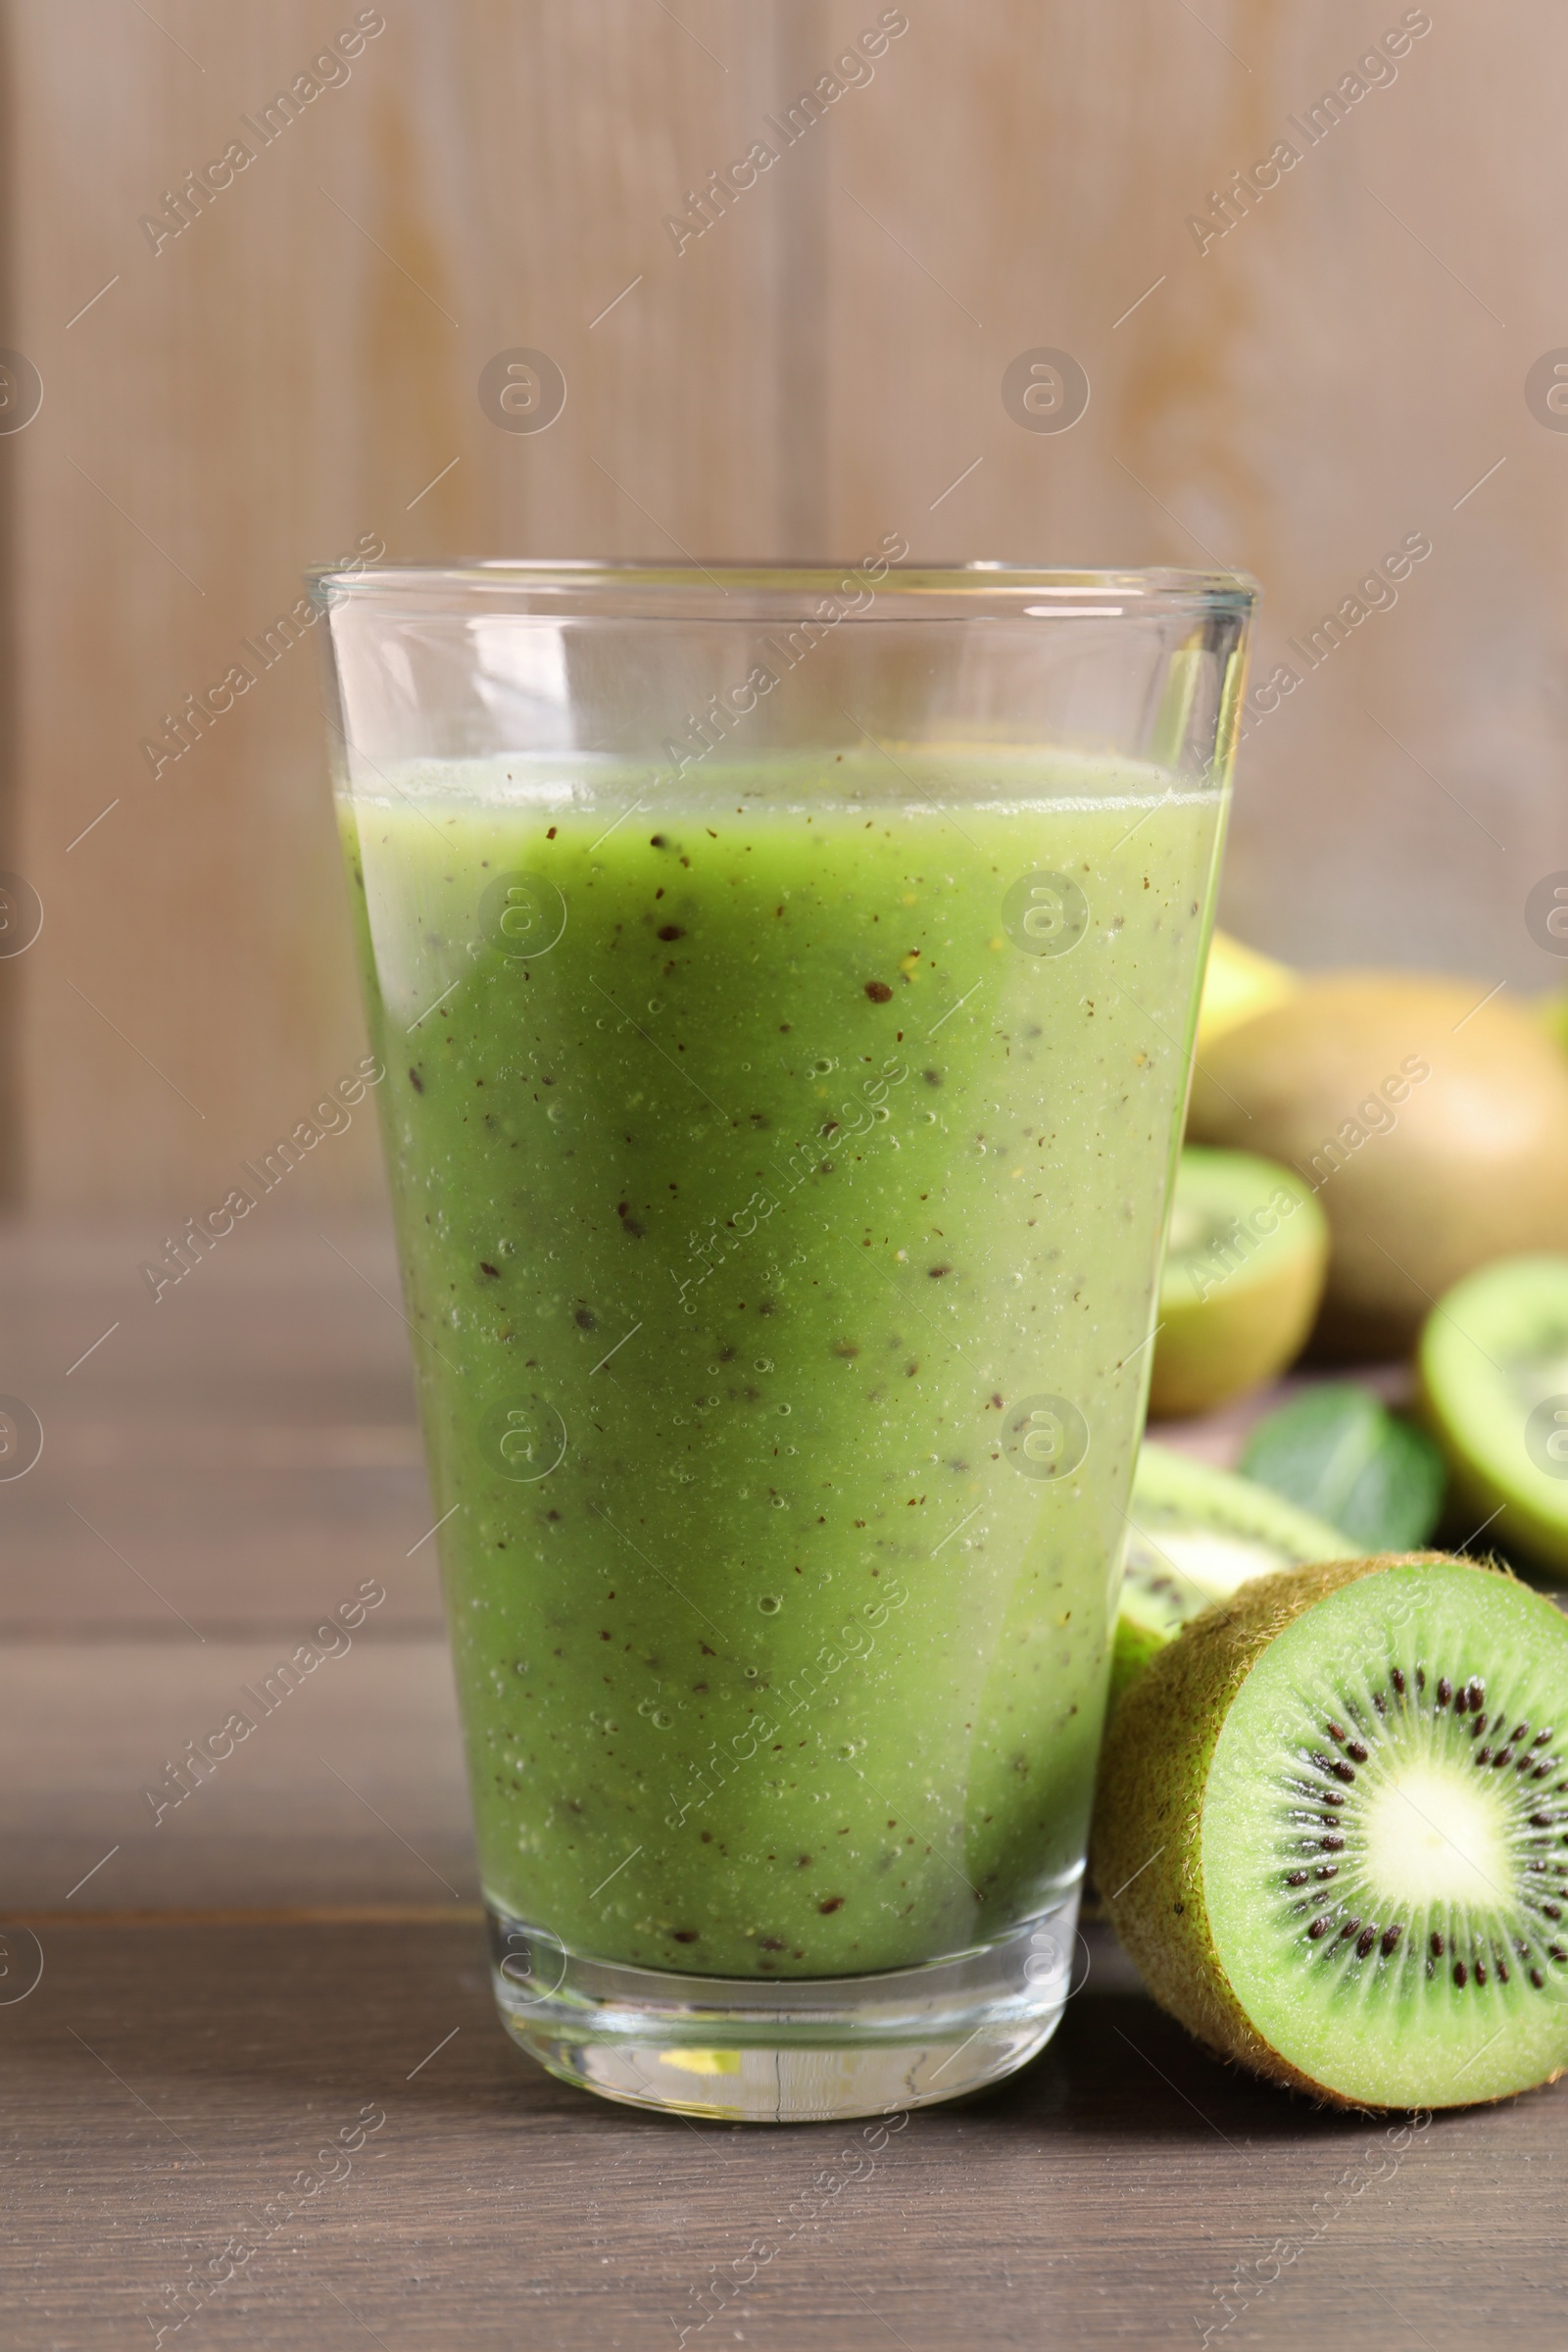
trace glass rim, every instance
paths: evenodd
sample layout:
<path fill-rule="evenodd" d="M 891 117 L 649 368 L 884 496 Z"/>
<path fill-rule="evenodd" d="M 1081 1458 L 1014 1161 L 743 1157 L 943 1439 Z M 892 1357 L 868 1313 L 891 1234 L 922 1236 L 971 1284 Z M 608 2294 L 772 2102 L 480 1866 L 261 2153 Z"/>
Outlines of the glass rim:
<path fill-rule="evenodd" d="M 722 619 L 731 597 L 739 598 L 734 619 L 755 619 L 760 611 L 796 614 L 808 599 L 856 595 L 838 617 L 853 620 L 889 617 L 890 603 L 900 620 L 952 620 L 954 605 L 986 605 L 989 616 L 1036 619 L 1121 616 L 1109 608 L 1136 599 L 1140 614 L 1187 611 L 1197 615 L 1250 612 L 1262 590 L 1248 572 L 1218 568 L 1025 566 L 988 560 L 933 564 L 897 564 L 875 555 L 857 564 L 672 564 L 592 560 L 482 559 L 312 565 L 305 574 L 314 601 L 325 609 L 347 600 L 522 600 L 512 609 L 540 615 L 591 612 L 597 599 L 654 617 Z M 1053 608 L 1050 598 L 1085 600 Z M 1047 600 L 1031 611 L 1029 598 Z"/>

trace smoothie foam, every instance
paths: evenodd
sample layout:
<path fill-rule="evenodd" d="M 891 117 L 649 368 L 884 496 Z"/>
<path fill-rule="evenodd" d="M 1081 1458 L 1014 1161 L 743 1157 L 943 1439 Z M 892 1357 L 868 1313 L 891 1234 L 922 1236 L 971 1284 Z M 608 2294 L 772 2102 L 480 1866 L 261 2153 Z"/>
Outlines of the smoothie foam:
<path fill-rule="evenodd" d="M 340 805 L 356 904 L 432 1482 L 485 1886 L 492 1905 L 595 1957 L 701 1975 L 836 1977 L 949 1955 L 1028 1918 L 1071 1888 L 1083 1848 L 1145 1385 L 1162 1218 L 1226 797 L 1125 762 L 900 753 L 914 806 L 890 809 L 882 757 L 780 755 L 703 768 L 627 817 L 628 779 L 559 761 L 475 761 L 367 775 Z"/>

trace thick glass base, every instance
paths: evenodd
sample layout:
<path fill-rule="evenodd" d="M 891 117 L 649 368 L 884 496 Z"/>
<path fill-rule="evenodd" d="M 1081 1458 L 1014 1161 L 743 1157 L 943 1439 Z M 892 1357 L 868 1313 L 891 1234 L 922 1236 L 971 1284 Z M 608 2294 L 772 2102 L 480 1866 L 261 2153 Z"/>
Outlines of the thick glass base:
<path fill-rule="evenodd" d="M 554 1936 L 490 1910 L 495 1992 L 503 2020 L 519 2046 L 557 2077 L 628 2104 L 729 2121 L 794 2123 L 880 2116 L 970 2093 L 1014 2072 L 1042 2049 L 1058 2024 L 1071 1984 L 1078 1894 L 991 1942 L 920 1967 L 847 1978 L 763 1981 L 665 1974 L 569 1954 Z"/>

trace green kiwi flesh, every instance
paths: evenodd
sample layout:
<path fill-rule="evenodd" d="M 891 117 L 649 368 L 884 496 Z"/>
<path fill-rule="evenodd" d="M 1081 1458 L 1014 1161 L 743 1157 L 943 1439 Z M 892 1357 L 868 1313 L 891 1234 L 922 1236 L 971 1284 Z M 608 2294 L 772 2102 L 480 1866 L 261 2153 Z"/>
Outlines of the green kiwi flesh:
<path fill-rule="evenodd" d="M 1330 1250 L 1326 1218 L 1306 1183 L 1279 1164 L 1250 1153 L 1190 1146 L 1179 1156 L 1160 1296 L 1150 1402 L 1153 1417 L 1199 1415 L 1273 1377 L 1293 1361 L 1306 1341 L 1321 1300 Z"/>
<path fill-rule="evenodd" d="M 1446 1295 L 1423 1328 L 1418 1356 L 1423 1407 L 1450 1463 L 1454 1511 L 1509 1554 L 1527 1558 L 1559 1576 L 1568 1576 L 1568 1256 L 1539 1255 L 1500 1260 L 1466 1278 Z"/>
<path fill-rule="evenodd" d="M 1249 1580 L 1295 1564 L 1352 1556 L 1359 1549 L 1342 1532 L 1251 1481 L 1203 1464 L 1146 1440 L 1136 1473 L 1111 1674 L 1111 1704 L 1187 1622 Z"/>
<path fill-rule="evenodd" d="M 1194 1622 L 1143 1674 L 1115 1714 L 1102 1758 L 1091 1863 L 1120 1936 L 1155 1997 L 1211 2046 L 1267 2076 L 1344 2106 L 1443 2108 L 1506 2097 L 1556 2077 L 1568 2063 L 1568 1633 L 1553 1604 L 1503 1573 L 1441 1555 L 1419 1554 L 1309 1566 L 1255 1581 Z"/>

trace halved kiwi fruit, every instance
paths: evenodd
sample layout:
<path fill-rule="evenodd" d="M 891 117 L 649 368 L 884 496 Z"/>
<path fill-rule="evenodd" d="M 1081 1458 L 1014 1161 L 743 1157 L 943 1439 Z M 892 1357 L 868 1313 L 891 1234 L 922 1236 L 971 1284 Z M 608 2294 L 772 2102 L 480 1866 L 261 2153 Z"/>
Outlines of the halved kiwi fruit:
<path fill-rule="evenodd" d="M 1503 1573 L 1432 1553 L 1315 1565 L 1252 1582 L 1190 1626 L 1142 1676 L 1116 1712 L 1102 1759 L 1091 1862 L 1119 1935 L 1154 1996 L 1210 2046 L 1280 2082 L 1346 2107 L 1437 2108 L 1501 2098 L 1556 2077 L 1568 2064 L 1568 1622 L 1547 1600 Z"/>
<path fill-rule="evenodd" d="M 1568 1257 L 1542 1255 L 1501 1260 L 1464 1279 L 1443 1298 L 1423 1328 L 1418 1356 L 1424 1408 L 1449 1460 L 1455 1528 L 1463 1517 L 1502 1549 L 1528 1557 L 1558 1575 L 1568 1576 Z"/>
<path fill-rule="evenodd" d="M 1160 1293 L 1149 1409 L 1155 1418 L 1200 1414 L 1278 1374 L 1298 1354 L 1316 1316 L 1325 1283 L 1329 1250 L 1328 1223 L 1306 1184 L 1277 1163 L 1247 1152 L 1189 1147 L 1180 1154 Z"/>
<path fill-rule="evenodd" d="M 1208 1466 L 1148 1441 L 1142 1447 L 1135 1479 L 1121 1599 L 1113 1650 L 1110 1701 L 1115 1704 L 1126 1688 L 1188 1622 L 1249 1581 L 1294 1564 L 1349 1557 L 1359 1548 L 1334 1527 L 1247 1479 Z"/>

